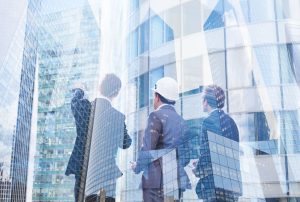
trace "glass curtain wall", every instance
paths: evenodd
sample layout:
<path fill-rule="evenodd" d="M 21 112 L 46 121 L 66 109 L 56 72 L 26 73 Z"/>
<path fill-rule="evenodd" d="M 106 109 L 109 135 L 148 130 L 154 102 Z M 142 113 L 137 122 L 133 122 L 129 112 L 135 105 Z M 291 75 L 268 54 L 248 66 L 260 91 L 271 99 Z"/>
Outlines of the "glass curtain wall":
<path fill-rule="evenodd" d="M 2 97 L 0 104 L 0 191 L 0 201 L 26 201 L 28 173 L 29 151 L 31 135 L 31 122 L 33 107 L 33 98 L 36 66 L 37 50 L 37 27 L 39 23 L 39 16 L 40 0 L 28 1 L 27 10 L 22 6 L 17 9 L 20 13 L 18 23 L 12 20 L 11 27 L 16 26 L 15 32 L 11 38 L 11 42 L 3 61 L 1 61 L 0 70 L 0 86 Z"/>
<path fill-rule="evenodd" d="M 206 197 L 197 193 L 198 182 L 202 180 L 203 176 L 198 177 L 193 174 L 193 161 L 197 161 L 201 150 L 201 129 L 203 122 L 210 114 L 203 112 L 202 103 L 203 90 L 207 85 L 216 84 L 225 91 L 226 101 L 223 110 L 231 116 L 237 125 L 239 132 L 239 145 L 230 147 L 223 139 L 218 141 L 213 135 L 207 142 L 208 146 L 211 180 L 203 181 L 201 190 L 206 193 L 212 187 L 216 188 L 210 200 L 234 200 L 226 190 L 242 192 L 238 200 L 291 200 L 300 200 L 298 167 L 300 141 L 299 136 L 300 99 L 299 95 L 299 62 L 296 56 L 299 48 L 299 13 L 300 5 L 299 1 L 289 0 L 285 1 L 279 0 L 254 1 L 246 0 L 235 1 L 231 0 L 181 0 L 170 1 L 148 0 L 128 0 L 126 31 L 126 54 L 124 62 L 128 77 L 127 83 L 128 99 L 124 104 L 128 106 L 126 112 L 128 123 L 134 142 L 132 146 L 133 153 L 127 155 L 135 161 L 141 148 L 148 115 L 153 111 L 153 94 L 151 90 L 157 80 L 163 77 L 172 77 L 178 81 L 180 89 L 180 99 L 175 106 L 176 110 L 186 121 L 190 127 L 198 129 L 198 136 L 190 140 L 190 162 L 185 168 L 193 187 L 183 193 L 182 201 L 197 201 Z M 124 186 L 120 188 L 122 201 L 142 201 L 142 191 L 139 185 L 141 176 L 134 175 L 128 165 L 128 173 L 124 177 Z M 239 162 L 240 168 L 230 166 L 235 160 Z M 241 177 L 235 177 L 234 169 L 239 170 Z M 170 192 L 164 193 L 167 199 Z M 231 157 L 227 152 L 239 158 Z"/>
<path fill-rule="evenodd" d="M 76 182 L 73 175 L 65 175 L 76 140 L 78 122 L 72 113 L 72 99 L 76 93 L 73 89 L 81 88 L 90 102 L 96 97 L 104 104 L 92 111 L 94 124 L 88 124 L 92 133 L 90 159 L 86 159 L 88 181 L 79 187 L 87 202 L 106 197 L 116 201 L 142 201 L 147 191 L 142 182 L 150 174 L 146 167 L 158 166 L 161 183 L 158 192 L 164 201 L 269 201 L 300 201 L 299 155 L 300 151 L 300 95 L 299 91 L 300 73 L 299 55 L 300 51 L 300 1 L 293 0 L 131 0 L 75 1 L 50 1 L 43 2 L 38 30 L 38 102 L 37 143 L 33 189 L 33 201 L 74 201 L 74 187 Z M 153 102 L 157 99 L 152 91 L 157 81 L 165 76 L 177 80 L 179 87 L 179 97 L 174 107 L 187 129 L 182 143 L 167 150 L 153 149 L 143 153 L 147 131 L 148 116 L 159 111 L 154 109 Z M 222 113 L 217 121 L 210 116 L 217 110 L 208 111 L 208 85 L 219 85 L 216 98 L 225 97 L 225 103 L 217 111 Z M 115 97 L 103 94 L 99 85 L 108 73 L 114 73 L 122 83 L 117 85 L 117 79 L 108 86 L 117 86 Z M 130 138 L 130 145 L 110 139 L 113 135 L 100 129 L 121 122 L 121 129 L 114 126 L 111 130 Z M 131 167 L 144 154 L 147 162 L 143 172 L 135 174 Z M 5 177 L 9 164 L 0 162 L 0 180 L 10 183 Z M 2 68 L 0 73 L 21 74 L 19 70 Z M 107 106 L 111 111 L 109 121 L 102 116 Z M 4 107 L 10 98 L 7 94 L 1 103 Z M 208 130 L 210 121 L 214 121 L 214 130 Z M 10 123 L 9 135 L 14 133 L 14 125 Z M 9 159 L 10 151 L 6 151 L 0 154 Z M 6 135 L 5 122 L 0 129 Z M 0 87 L 8 91 L 1 79 Z M 93 140 L 101 141 L 102 149 Z M 3 137 L 0 143 L 7 144 Z M 84 109 L 77 114 L 84 114 Z"/>
<path fill-rule="evenodd" d="M 84 92 L 83 98 L 92 100 L 98 87 L 99 63 L 100 30 L 92 10 L 87 1 L 43 1 L 42 8 L 41 24 L 39 27 L 39 40 L 38 63 L 39 67 L 38 82 L 38 100 L 37 133 L 35 161 L 32 201 L 74 201 L 74 191 L 75 181 L 74 172 L 78 173 L 80 169 L 76 167 L 81 158 L 81 153 L 70 159 L 71 154 L 73 155 L 73 150 L 80 146 L 84 141 L 84 137 L 80 137 L 77 141 L 76 125 L 78 121 L 74 115 L 85 112 L 80 108 L 73 109 L 74 102 L 71 102 L 75 95 L 74 89 L 81 88 Z M 71 173 L 66 172 L 69 160 L 72 161 L 70 165 Z"/>

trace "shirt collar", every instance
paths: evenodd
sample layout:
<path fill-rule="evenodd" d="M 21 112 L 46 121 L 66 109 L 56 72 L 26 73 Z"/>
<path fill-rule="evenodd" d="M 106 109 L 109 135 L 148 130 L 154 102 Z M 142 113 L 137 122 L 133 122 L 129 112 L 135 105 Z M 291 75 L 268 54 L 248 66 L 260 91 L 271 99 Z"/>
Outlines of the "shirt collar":
<path fill-rule="evenodd" d="M 164 106 L 168 106 L 175 107 L 173 105 L 167 104 L 161 104 L 156 110 L 156 111 L 159 110 Z"/>
<path fill-rule="evenodd" d="M 213 109 L 209 114 L 210 115 L 215 111 L 219 111 L 219 109 L 217 108 Z"/>
<path fill-rule="evenodd" d="M 105 100 L 107 100 L 111 105 L 111 100 L 106 97 L 102 96 L 98 97 Z"/>

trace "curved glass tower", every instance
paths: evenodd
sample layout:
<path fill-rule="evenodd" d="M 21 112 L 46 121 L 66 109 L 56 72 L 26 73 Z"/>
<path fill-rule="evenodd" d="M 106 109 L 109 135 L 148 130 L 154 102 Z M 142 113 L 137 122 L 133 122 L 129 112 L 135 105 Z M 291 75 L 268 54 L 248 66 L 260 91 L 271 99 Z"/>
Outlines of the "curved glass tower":
<path fill-rule="evenodd" d="M 131 1 L 128 13 L 127 55 L 128 81 L 128 88 L 135 88 L 136 96 L 128 102 L 136 104 L 128 114 L 134 127 L 135 151 L 139 149 L 141 145 L 144 126 L 143 120 L 152 110 L 152 94 L 150 90 L 158 79 L 165 76 L 175 78 L 180 84 L 181 99 L 176 105 L 176 109 L 187 121 L 190 127 L 201 127 L 203 119 L 208 116 L 202 110 L 201 97 L 203 88 L 210 84 L 215 84 L 223 88 L 227 97 L 224 109 L 235 121 L 239 130 L 241 182 L 231 175 L 230 162 L 225 154 L 218 154 L 217 150 L 230 149 L 223 143 L 211 141 L 212 145 L 209 149 L 209 158 L 214 159 L 216 163 L 212 163 L 213 181 L 207 181 L 204 187 L 217 186 L 221 188 L 230 187 L 234 190 L 237 185 L 243 193 L 239 198 L 243 200 L 275 200 L 294 199 L 299 197 L 299 179 L 296 162 L 299 157 L 299 108 L 300 104 L 299 100 L 299 62 L 295 56 L 299 50 L 299 15 L 297 11 L 300 7 L 299 1 L 280 1 L 275 0 L 261 1 L 244 0 L 240 1 L 223 0 L 203 1 L 192 0 L 182 1 L 169 1 L 148 0 L 143 1 Z M 199 179 L 194 175 L 188 165 L 186 169 L 189 175 L 193 188 L 183 193 L 183 200 L 198 200 L 196 193 L 196 185 Z M 132 194 L 137 186 L 133 182 L 128 184 L 128 192 L 124 189 L 125 197 L 124 201 L 134 200 L 137 194 Z M 193 149 L 191 159 L 197 160 L 197 148 L 204 145 L 198 145 L 197 138 L 192 141 Z M 229 196 L 220 191 L 218 200 L 231 200 Z"/>
<path fill-rule="evenodd" d="M 66 169 L 73 149 L 76 136 L 76 127 L 74 117 L 71 110 L 71 101 L 73 94 L 73 89 L 80 84 L 84 87 L 85 93 L 84 97 L 89 98 L 93 97 L 96 91 L 99 71 L 99 59 L 100 31 L 90 6 L 84 1 L 70 1 L 60 2 L 44 1 L 41 19 L 41 24 L 39 27 L 39 50 L 38 54 L 39 70 L 38 82 L 39 84 L 37 126 L 37 132 L 34 179 L 32 201 L 74 201 L 74 187 L 75 179 L 74 175 L 66 176 Z"/>
<path fill-rule="evenodd" d="M 300 201 L 300 195 L 300 97 L 300 0 L 111 0 L 48 0 L 35 5 L 32 0 L 28 11 L 38 11 L 38 15 L 29 15 L 27 22 L 23 59 L 15 52 L 23 50 L 15 41 L 8 57 L 0 68 L 0 89 L 5 92 L 0 104 L 0 112 L 9 118 L 0 120 L 0 200 L 22 200 L 18 194 L 25 192 L 26 170 L 32 105 L 34 64 L 38 66 L 38 96 L 37 129 L 32 201 L 74 201 L 74 191 L 78 191 L 78 200 L 127 202 L 148 201 L 147 197 L 156 197 L 154 201 L 268 201 Z M 179 98 L 174 106 L 157 106 L 159 102 L 172 103 L 157 96 L 151 89 L 158 89 L 157 80 L 169 76 L 178 82 Z M 82 104 L 74 114 L 75 97 L 91 108 L 90 120 L 84 120 L 88 115 Z M 73 155 L 78 145 L 86 150 L 83 158 Z M 76 168 L 78 162 L 83 164 L 83 169 L 74 176 L 71 170 Z M 75 128 L 81 125 L 88 126 L 88 132 Z M 88 138 L 87 144 L 83 143 L 78 134 Z"/>

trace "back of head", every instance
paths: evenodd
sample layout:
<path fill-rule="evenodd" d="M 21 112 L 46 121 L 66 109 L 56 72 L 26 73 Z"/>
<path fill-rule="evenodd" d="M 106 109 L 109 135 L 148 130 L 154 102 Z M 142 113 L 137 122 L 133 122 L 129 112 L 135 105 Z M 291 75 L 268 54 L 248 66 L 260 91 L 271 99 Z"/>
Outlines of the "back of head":
<path fill-rule="evenodd" d="M 204 99 L 206 100 L 210 107 L 215 108 L 222 109 L 224 107 L 225 101 L 225 94 L 222 88 L 216 85 L 210 85 L 206 87 L 204 91 Z"/>
<path fill-rule="evenodd" d="M 158 93 L 156 93 L 162 103 L 166 104 L 175 105 L 176 101 L 170 100 L 167 99 Z"/>
<path fill-rule="evenodd" d="M 75 97 L 79 99 L 83 99 L 84 95 L 84 91 L 82 89 L 78 88 L 74 89 L 73 88 L 74 96 Z"/>
<path fill-rule="evenodd" d="M 121 88 L 121 81 L 119 77 L 118 77 L 114 74 L 107 74 L 102 81 L 100 85 L 100 92 L 104 97 L 111 98 L 116 97 L 118 95 L 119 91 Z"/>

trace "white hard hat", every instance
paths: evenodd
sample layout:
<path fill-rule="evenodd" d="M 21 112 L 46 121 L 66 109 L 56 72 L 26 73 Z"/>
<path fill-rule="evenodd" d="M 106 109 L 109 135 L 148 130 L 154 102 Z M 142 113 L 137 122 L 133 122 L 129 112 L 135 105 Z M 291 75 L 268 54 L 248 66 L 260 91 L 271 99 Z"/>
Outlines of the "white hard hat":
<path fill-rule="evenodd" d="M 165 98 L 171 101 L 175 101 L 179 99 L 179 94 L 178 85 L 177 81 L 172 78 L 168 77 L 164 77 L 164 78 L 159 79 L 156 83 L 154 88 L 152 88 L 153 91 L 159 94 Z"/>

